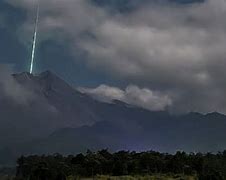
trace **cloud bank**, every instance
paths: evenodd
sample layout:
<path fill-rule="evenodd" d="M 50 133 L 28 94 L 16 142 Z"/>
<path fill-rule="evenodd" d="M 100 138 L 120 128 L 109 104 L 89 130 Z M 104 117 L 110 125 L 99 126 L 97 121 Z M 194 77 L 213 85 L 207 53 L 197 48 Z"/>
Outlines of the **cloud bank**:
<path fill-rule="evenodd" d="M 41 6 L 40 29 L 42 41 L 49 38 L 59 39 L 62 43 L 66 42 L 70 44 L 72 55 L 74 51 L 79 51 L 85 54 L 84 59 L 89 67 L 94 69 L 103 71 L 116 79 L 122 80 L 128 84 L 133 84 L 155 90 L 160 93 L 169 95 L 174 102 L 171 106 L 172 111 L 215 111 L 226 112 L 226 101 L 224 98 L 226 90 L 225 80 L 226 54 L 226 24 L 225 20 L 226 12 L 226 0 L 206 0 L 203 2 L 186 4 L 166 3 L 150 3 L 146 2 L 131 11 L 125 13 L 113 12 L 108 9 L 98 6 L 89 0 L 52 0 L 46 1 L 42 0 Z M 30 32 L 32 28 L 32 14 L 34 7 L 30 0 L 9 0 L 8 2 L 18 7 L 26 9 L 30 15 L 20 32 Z"/>
<path fill-rule="evenodd" d="M 98 87 L 93 89 L 91 88 L 79 88 L 80 91 L 84 93 L 88 94 L 97 99 L 101 101 L 110 103 L 114 101 L 112 100 L 117 100 L 122 101 L 126 103 L 140 107 L 142 107 L 149 110 L 156 111 L 164 110 L 172 104 L 172 100 L 166 95 L 156 92 L 154 92 L 146 88 L 140 89 L 139 87 L 132 85 L 128 86 L 125 90 L 122 90 L 116 87 L 112 87 L 105 85 L 101 85 Z"/>

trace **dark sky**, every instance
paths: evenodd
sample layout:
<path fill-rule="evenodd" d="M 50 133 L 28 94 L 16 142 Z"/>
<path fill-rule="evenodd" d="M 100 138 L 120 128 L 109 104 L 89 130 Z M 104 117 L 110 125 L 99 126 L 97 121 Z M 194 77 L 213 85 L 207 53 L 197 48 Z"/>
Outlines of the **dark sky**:
<path fill-rule="evenodd" d="M 173 111 L 199 111 L 204 112 L 215 111 L 226 112 L 226 102 L 224 98 L 226 90 L 225 79 L 226 72 L 225 68 L 226 24 L 224 18 L 226 14 L 226 0 L 208 0 L 204 1 L 180 0 L 91 0 L 51 0 L 47 1 L 41 0 L 41 6 L 37 50 L 35 59 L 34 72 L 39 73 L 46 70 L 51 70 L 74 86 L 92 88 L 80 88 L 85 92 L 104 100 L 113 98 L 135 104 L 138 102 L 143 107 L 153 110 L 162 110 L 169 107 Z M 34 0 L 2 0 L 0 4 L 0 66 L 13 66 L 14 72 L 29 71 L 29 66 L 32 36 L 34 27 L 35 5 Z"/>
<path fill-rule="evenodd" d="M 106 78 L 104 74 L 94 71 L 86 66 L 82 61 L 77 62 L 73 60 L 79 59 L 80 60 L 84 58 L 79 52 L 75 55 L 72 56 L 67 43 L 60 43 L 52 39 L 48 39 L 44 41 L 39 42 L 36 55 L 35 72 L 39 73 L 46 70 L 50 70 L 57 74 L 71 83 L 75 83 L 79 85 L 85 85 L 94 86 L 101 83 L 109 82 L 109 78 Z M 27 37 L 24 41 L 19 37 L 20 35 L 19 29 L 27 19 L 28 13 L 23 9 L 15 7 L 3 1 L 0 1 L 0 16 L 4 19 L 2 25 L 0 20 L 0 50 L 0 63 L 13 65 L 15 72 L 29 71 L 32 39 L 32 35 Z"/>
<path fill-rule="evenodd" d="M 37 49 L 35 69 L 36 73 L 43 72 L 41 71 L 49 70 L 53 71 L 61 76 L 70 82 L 75 83 L 81 86 L 96 86 L 102 83 L 109 83 L 116 85 L 127 85 L 121 81 L 115 80 L 100 71 L 93 70 L 87 66 L 81 60 L 86 58 L 78 52 L 72 56 L 67 43 L 59 43 L 53 39 L 49 39 L 44 41 L 40 42 Z M 23 23 L 26 22 L 28 14 L 26 9 L 19 8 L 14 6 L 6 1 L 0 1 L 0 14 L 4 20 L 4 24 L 0 28 L 0 50 L 0 63 L 13 64 L 15 72 L 28 71 L 29 69 L 29 62 L 30 58 L 31 44 L 32 36 L 26 38 L 26 45 L 20 38 L 20 32 L 17 31 Z M 131 11 L 148 2 L 151 0 L 107 0 L 109 1 L 101 0 L 93 0 L 94 4 L 103 8 L 111 9 L 112 12 L 117 13 L 117 12 L 124 13 Z M 172 0 L 169 2 L 190 3 L 195 0 Z M 153 0 L 152 4 L 153 3 L 158 2 L 164 2 L 166 1 Z M 77 58 L 79 62 L 74 61 Z M 29 42 L 30 40 L 30 48 L 29 46 Z"/>

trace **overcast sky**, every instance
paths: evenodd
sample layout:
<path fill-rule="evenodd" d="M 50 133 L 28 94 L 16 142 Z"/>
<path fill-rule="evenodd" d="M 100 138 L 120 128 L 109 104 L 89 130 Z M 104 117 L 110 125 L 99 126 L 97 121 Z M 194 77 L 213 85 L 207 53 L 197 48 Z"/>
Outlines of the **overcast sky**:
<path fill-rule="evenodd" d="M 116 0 L 112 1 L 98 0 L 40 0 L 40 16 L 37 51 L 34 68 L 36 73 L 49 69 L 85 92 L 103 101 L 109 101 L 113 99 L 121 100 L 127 103 L 137 105 L 152 110 L 162 110 L 169 109 L 174 112 L 182 112 L 197 111 L 204 112 L 217 111 L 226 113 L 226 84 L 225 80 L 226 74 L 226 20 L 226 0 L 207 0 L 203 1 L 175 0 Z M 3 0 L 0 4 L 0 60 L 1 66 L 8 64 L 14 65 L 14 71 L 28 71 L 32 36 L 34 27 L 35 5 L 34 0 Z"/>

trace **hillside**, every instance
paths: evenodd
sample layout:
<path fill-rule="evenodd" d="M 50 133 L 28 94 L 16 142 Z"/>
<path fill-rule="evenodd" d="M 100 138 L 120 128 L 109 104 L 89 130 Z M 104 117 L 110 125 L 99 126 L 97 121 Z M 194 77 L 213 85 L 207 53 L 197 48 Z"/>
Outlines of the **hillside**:
<path fill-rule="evenodd" d="M 48 71 L 37 75 L 32 75 L 28 73 L 15 74 L 12 76 L 17 86 L 23 89 L 24 94 L 19 93 L 16 97 L 25 101 L 22 103 L 18 103 L 8 96 L 4 95 L 0 98 L 0 134 L 1 151 L 0 163 L 3 164 L 18 157 L 20 154 L 32 154 L 53 153 L 58 152 L 63 154 L 67 154 L 83 152 L 88 149 L 97 150 L 95 149 L 107 148 L 114 150 L 126 149 L 131 150 L 149 150 L 151 149 L 163 152 L 174 152 L 178 150 L 183 150 L 189 152 L 200 151 L 204 152 L 211 151 L 216 152 L 226 150 L 226 116 L 216 112 L 207 114 L 194 113 L 190 113 L 182 115 L 173 115 L 167 112 L 159 111 L 156 112 L 129 105 L 119 101 L 114 101 L 111 103 L 105 103 L 95 100 L 88 95 L 84 94 L 73 88 L 60 78 Z"/>

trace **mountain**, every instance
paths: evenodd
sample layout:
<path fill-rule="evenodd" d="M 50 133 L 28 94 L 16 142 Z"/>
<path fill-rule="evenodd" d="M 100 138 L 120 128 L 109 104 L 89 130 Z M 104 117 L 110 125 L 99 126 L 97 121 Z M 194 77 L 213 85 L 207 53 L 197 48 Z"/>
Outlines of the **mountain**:
<path fill-rule="evenodd" d="M 7 90 L 13 92 L 3 94 L 0 99 L 0 113 L 1 117 L 0 124 L 0 142 L 4 147 L 4 144 L 18 143 L 29 140 L 33 138 L 43 137 L 60 128 L 67 127 L 77 127 L 94 123 L 100 119 L 95 115 L 94 107 L 99 103 L 93 100 L 89 97 L 80 93 L 66 83 L 51 72 L 48 71 L 35 76 L 28 73 L 14 74 L 12 77 L 14 81 L 10 80 L 11 86 Z"/>
<path fill-rule="evenodd" d="M 189 114 L 182 116 L 172 116 L 157 114 L 153 114 L 153 118 L 149 117 L 148 120 L 144 118 L 133 121 L 132 120 L 131 125 L 129 121 L 120 123 L 121 122 L 106 121 L 98 122 L 91 126 L 85 126 L 77 128 L 63 128 L 53 133 L 48 137 L 31 142 L 24 153 L 30 153 L 34 152 L 38 154 L 54 153 L 73 154 L 86 151 L 87 149 L 96 150 L 104 148 L 107 148 L 114 151 L 121 150 L 133 150 L 137 151 L 144 150 L 154 150 L 164 152 L 174 153 L 178 150 L 189 152 L 216 152 L 225 150 L 226 146 L 225 138 L 226 136 L 226 117 L 220 114 L 214 113 L 205 115 L 197 114 Z"/>
<path fill-rule="evenodd" d="M 68 85 L 65 81 L 49 71 L 36 75 L 26 73 L 16 74 L 12 75 L 14 87 L 11 93 L 1 93 L 0 104 L 0 164 L 5 164 L 10 162 L 14 162 L 17 157 L 23 154 L 41 154 L 58 153 L 67 154 L 84 152 L 88 149 L 95 150 L 103 148 L 108 148 L 111 150 L 118 150 L 122 149 L 133 150 L 156 150 L 164 152 L 174 152 L 178 150 L 183 150 L 189 152 L 200 151 L 204 152 L 211 151 L 216 152 L 226 149 L 226 116 L 216 112 L 207 114 L 191 113 L 180 115 L 173 115 L 164 111 L 150 111 L 118 101 L 107 103 L 100 102 Z M 0 84 L 0 93 L 2 88 Z"/>

